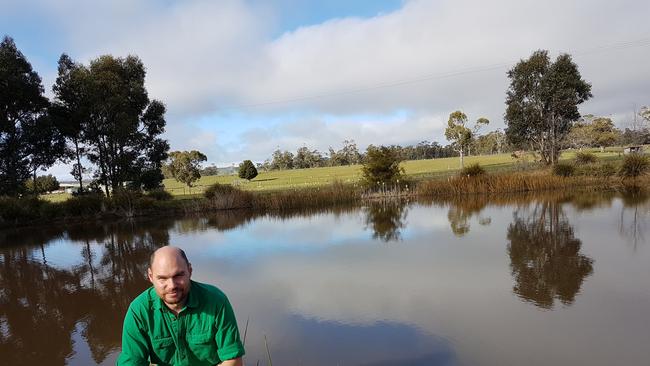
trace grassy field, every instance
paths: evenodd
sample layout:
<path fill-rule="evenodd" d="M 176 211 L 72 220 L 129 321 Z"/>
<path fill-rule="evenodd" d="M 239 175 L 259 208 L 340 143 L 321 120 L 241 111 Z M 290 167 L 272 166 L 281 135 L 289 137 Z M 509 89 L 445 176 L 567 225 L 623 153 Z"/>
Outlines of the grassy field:
<path fill-rule="evenodd" d="M 245 190 L 258 191 L 266 191 L 326 185 L 338 180 L 343 183 L 352 184 L 358 182 L 361 177 L 361 165 L 315 168 L 262 172 L 250 182 L 240 179 L 236 175 L 218 176 L 206 176 L 197 181 L 191 189 L 174 179 L 165 179 L 163 183 L 166 189 L 174 195 L 190 197 L 201 193 L 208 186 L 215 183 L 231 184 Z M 459 168 L 459 157 L 437 159 L 406 161 L 402 163 L 407 177 L 418 180 L 422 179 L 451 176 L 457 173 Z M 489 172 L 526 170 L 530 168 L 533 157 L 529 156 L 516 160 L 508 154 L 465 157 L 465 166 L 478 163 Z M 603 160 L 620 160 L 619 151 L 607 151 L 602 153 L 597 150 L 588 150 Z M 574 156 L 575 152 L 566 152 L 561 155 L 561 160 L 571 160 Z"/>
<path fill-rule="evenodd" d="M 191 198 L 201 195 L 205 188 L 215 183 L 230 184 L 242 189 L 252 191 L 268 191 L 281 190 L 289 188 L 303 188 L 327 185 L 337 181 L 347 184 L 353 184 L 359 181 L 361 177 L 361 165 L 344 166 L 302 169 L 262 172 L 250 182 L 239 178 L 235 175 L 213 176 L 203 176 L 190 188 L 174 179 L 164 179 L 164 188 L 179 199 Z M 406 161 L 402 163 L 407 178 L 417 180 L 432 178 L 443 178 L 455 175 L 459 169 L 459 157 Z M 472 156 L 465 158 L 465 166 L 478 163 L 489 172 L 510 171 L 520 171 L 538 167 L 532 163 L 535 159 L 531 154 L 519 159 L 512 158 L 510 154 L 496 154 L 494 155 Z M 601 153 L 598 149 L 589 149 L 583 150 L 593 153 L 601 160 L 610 161 L 620 160 L 622 148 L 610 148 L 605 152 Z M 46 200 L 57 202 L 68 200 L 70 194 L 51 194 L 42 196 Z M 575 152 L 563 152 L 561 160 L 571 160 L 575 156 Z"/>

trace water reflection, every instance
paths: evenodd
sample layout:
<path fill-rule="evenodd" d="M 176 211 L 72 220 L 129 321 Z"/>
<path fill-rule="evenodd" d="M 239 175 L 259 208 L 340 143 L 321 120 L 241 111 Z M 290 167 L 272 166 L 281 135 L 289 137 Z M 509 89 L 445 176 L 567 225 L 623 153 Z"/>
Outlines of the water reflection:
<path fill-rule="evenodd" d="M 510 260 L 511 273 L 515 280 L 514 293 L 523 299 L 529 301 L 542 308 L 551 309 L 556 298 L 566 305 L 572 304 L 585 278 L 593 273 L 593 260 L 584 255 L 580 254 L 581 241 L 574 236 L 574 231 L 562 209 L 562 204 L 556 201 L 545 201 L 533 204 L 531 208 L 521 208 L 515 211 L 514 220 L 507 229 L 507 238 L 509 242 L 507 249 Z"/>
<path fill-rule="evenodd" d="M 0 298 L 0 318 L 5 325 L 0 336 L 0 354 L 4 363 L 9 365 L 64 364 L 66 359 L 73 355 L 72 336 L 78 324 L 82 325 L 82 337 L 87 341 L 94 363 L 102 363 L 108 355 L 119 347 L 120 339 L 119 325 L 132 298 L 148 286 L 144 276 L 149 254 L 153 249 L 168 243 L 168 227 L 156 225 L 144 228 L 130 224 L 79 227 L 54 234 L 57 238 L 64 235 L 84 243 L 79 249 L 81 262 L 67 268 L 56 268 L 48 264 L 42 242 L 38 243 L 39 250 L 30 245 L 6 247 L 0 249 L 0 285 L 2 292 Z M 102 247 L 100 257 L 96 259 L 90 245 L 91 241 Z M 40 253 L 43 257 L 35 256 L 34 252 Z"/>
<path fill-rule="evenodd" d="M 130 300 L 149 285 L 144 276 L 149 253 L 163 244 L 186 245 L 200 280 L 207 280 L 224 287 L 237 303 L 240 320 L 253 316 L 247 344 L 251 364 L 266 358 L 263 335 L 268 335 L 274 362 L 283 364 L 330 365 L 334 364 L 375 365 L 520 364 L 529 357 L 528 343 L 516 344 L 525 327 L 555 320 L 554 329 L 572 330 L 591 314 L 603 314 L 597 299 L 610 308 L 592 284 L 630 263 L 628 249 L 615 262 L 606 262 L 622 248 L 621 237 L 641 246 L 649 219 L 648 196 L 637 191 L 624 194 L 550 194 L 450 199 L 428 205 L 378 201 L 363 208 L 347 207 L 270 214 L 245 211 L 228 211 L 184 219 L 158 218 L 151 221 L 0 231 L 0 361 L 9 365 L 64 364 L 73 360 L 85 364 L 108 364 L 119 349 L 122 318 Z M 629 314 L 643 307 L 647 294 L 637 292 L 639 268 L 648 264 L 639 260 L 625 276 L 628 294 L 634 295 Z M 557 304 L 574 305 L 577 297 L 588 300 L 577 303 L 595 307 L 580 317 L 561 318 L 562 312 L 536 312 L 536 308 L 553 309 Z M 617 313 L 608 313 L 627 327 L 635 340 L 642 343 L 647 327 L 635 319 L 616 318 Z M 583 228 L 597 228 L 611 235 L 605 245 L 591 242 L 589 232 L 577 229 L 582 221 Z M 513 350 L 497 356 L 483 350 L 494 349 L 513 343 Z M 616 285 L 617 297 L 624 285 L 609 277 L 599 286 Z M 378 245 L 368 238 L 385 242 L 402 241 L 409 245 Z M 89 356 L 79 354 L 78 343 L 88 343 Z M 480 362 L 461 362 L 457 358 L 471 354 Z M 573 354 L 573 349 L 564 353 L 556 347 L 557 355 Z M 600 276 L 592 275 L 597 260 Z M 592 339 L 585 335 L 584 344 L 592 345 Z M 507 323 L 508 331 L 496 329 Z M 632 349 L 633 361 L 640 360 Z M 522 301 L 536 306 L 521 306 Z"/>
<path fill-rule="evenodd" d="M 450 203 L 448 213 L 447 215 L 450 225 L 452 231 L 456 236 L 461 237 L 468 233 L 470 229 L 470 220 L 473 216 L 477 216 L 479 225 L 486 226 L 491 223 L 491 218 L 489 217 L 482 216 L 481 213 L 488 204 L 490 202 L 486 197 L 480 198 L 475 197 L 470 199 L 465 198 L 455 199 Z"/>
<path fill-rule="evenodd" d="M 401 231 L 405 226 L 405 222 L 407 215 L 407 203 L 402 201 L 390 200 L 381 200 L 383 201 L 373 202 L 365 208 L 365 212 L 366 216 L 365 220 L 366 228 L 371 228 L 373 232 L 373 239 L 378 239 L 385 242 L 396 241 L 401 240 Z"/>
<path fill-rule="evenodd" d="M 650 196 L 647 190 L 642 190 L 637 187 L 626 190 L 622 196 L 622 200 L 623 204 L 621 208 L 619 223 L 619 232 L 633 248 L 636 251 L 640 243 L 646 242 L 644 233 L 647 231 L 648 223 L 650 220 L 650 206 L 648 203 Z"/>

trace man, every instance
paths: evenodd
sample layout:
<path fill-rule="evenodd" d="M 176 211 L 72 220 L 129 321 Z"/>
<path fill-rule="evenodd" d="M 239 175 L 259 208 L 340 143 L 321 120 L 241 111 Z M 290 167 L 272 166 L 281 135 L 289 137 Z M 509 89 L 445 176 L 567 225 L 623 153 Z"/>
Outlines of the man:
<path fill-rule="evenodd" d="M 129 306 L 123 325 L 122 352 L 117 362 L 117 366 L 126 365 L 148 366 L 150 364 L 165 365 L 200 365 L 243 366 L 242 357 L 245 352 L 242 344 L 233 310 L 226 296 L 214 286 L 191 281 L 192 267 L 183 251 L 177 247 L 166 246 L 157 250 L 152 254 L 147 272 L 149 280 L 153 286 L 142 293 Z"/>

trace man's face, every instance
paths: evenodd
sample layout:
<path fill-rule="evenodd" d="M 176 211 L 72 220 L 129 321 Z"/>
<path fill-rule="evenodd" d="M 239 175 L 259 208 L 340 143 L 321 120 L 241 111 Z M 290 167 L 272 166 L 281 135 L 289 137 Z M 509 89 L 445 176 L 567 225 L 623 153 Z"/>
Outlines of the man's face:
<path fill-rule="evenodd" d="M 148 270 L 148 278 L 153 285 L 158 296 L 168 305 L 180 305 L 184 304 L 190 289 L 190 281 L 192 270 L 191 265 L 188 265 L 180 255 L 176 255 L 165 253 L 159 253 L 156 256 L 152 265 Z"/>

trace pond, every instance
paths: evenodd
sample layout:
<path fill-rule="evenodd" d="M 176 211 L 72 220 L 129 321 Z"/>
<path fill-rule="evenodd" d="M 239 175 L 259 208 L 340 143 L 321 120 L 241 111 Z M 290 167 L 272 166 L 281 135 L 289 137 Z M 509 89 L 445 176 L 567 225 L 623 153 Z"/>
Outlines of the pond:
<path fill-rule="evenodd" d="M 362 206 L 272 214 L 233 211 L 180 219 L 164 218 L 126 222 L 7 230 L 0 232 L 0 363 L 8 365 L 112 365 L 120 351 L 122 319 L 130 301 L 149 285 L 144 276 L 150 252 L 167 243 L 183 247 L 194 267 L 193 279 L 216 285 L 228 295 L 235 310 L 242 335 L 246 329 L 246 365 L 267 365 L 269 353 L 274 365 L 586 365 L 647 365 L 650 340 L 650 203 L 647 195 L 635 192 L 625 194 L 599 193 L 523 195 L 424 202 L 376 202 Z"/>

